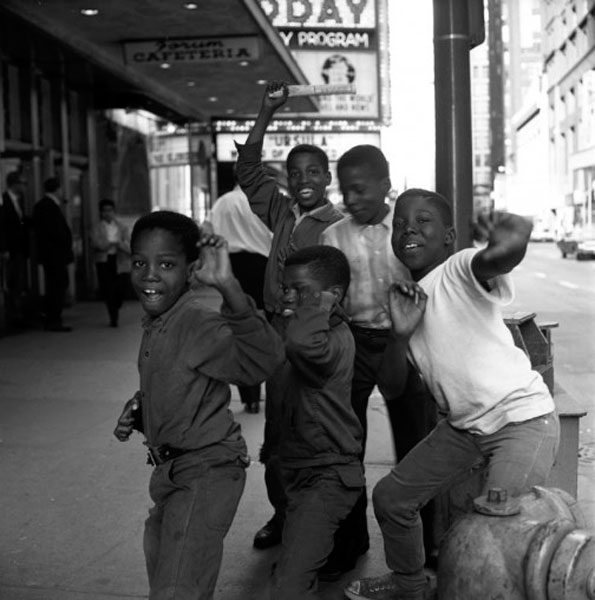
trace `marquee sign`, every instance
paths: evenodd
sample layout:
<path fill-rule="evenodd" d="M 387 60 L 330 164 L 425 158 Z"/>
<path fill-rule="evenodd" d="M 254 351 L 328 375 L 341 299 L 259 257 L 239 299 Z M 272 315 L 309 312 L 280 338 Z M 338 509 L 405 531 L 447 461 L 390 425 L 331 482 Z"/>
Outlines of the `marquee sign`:
<path fill-rule="evenodd" d="M 261 6 L 311 84 L 353 84 L 357 93 L 319 97 L 318 101 L 319 107 L 318 118 L 340 118 L 377 119 L 380 115 L 379 50 L 377 0 L 260 0 Z"/>

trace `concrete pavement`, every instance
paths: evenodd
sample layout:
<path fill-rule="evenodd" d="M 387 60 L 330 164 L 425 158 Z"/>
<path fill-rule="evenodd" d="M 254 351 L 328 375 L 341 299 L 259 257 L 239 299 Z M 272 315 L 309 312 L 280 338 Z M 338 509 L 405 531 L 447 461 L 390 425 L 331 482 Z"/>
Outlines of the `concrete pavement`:
<path fill-rule="evenodd" d="M 34 329 L 0 339 L 0 600 L 113 600 L 148 597 L 142 549 L 143 524 L 150 502 L 147 489 L 150 472 L 140 434 L 120 444 L 111 434 L 124 401 L 137 389 L 136 355 L 141 334 L 141 310 L 137 302 L 128 302 L 123 309 L 119 329 L 108 328 L 104 306 L 98 303 L 81 303 L 65 311 L 65 322 L 75 328 L 72 333 L 53 333 Z M 278 549 L 259 551 L 252 548 L 253 533 L 271 517 L 263 481 L 263 466 L 254 461 L 248 471 L 246 488 L 225 546 L 225 555 L 219 579 L 217 600 L 254 600 L 264 598 L 269 574 Z M 392 459 L 392 446 L 380 397 L 372 400 L 370 417 L 374 447 L 370 449 L 368 480 L 372 486 L 388 469 Z M 360 573 L 384 573 L 381 538 L 375 521 L 371 517 L 372 549 L 361 561 L 360 568 L 336 584 L 323 586 L 323 600 L 341 599 L 343 584 Z M 262 439 L 264 416 L 244 413 L 237 390 L 233 388 L 232 410 L 241 424 L 252 457 L 256 460 Z M 211 295 L 205 299 L 216 306 L 218 300 Z"/>
<path fill-rule="evenodd" d="M 139 434 L 127 443 L 119 443 L 111 433 L 124 401 L 137 389 L 136 355 L 141 334 L 139 304 L 130 301 L 124 306 L 119 329 L 108 328 L 104 307 L 99 303 L 80 303 L 65 312 L 65 320 L 75 328 L 72 333 L 54 333 L 32 330 L 0 339 L 0 600 L 117 600 L 148 597 L 142 550 L 143 522 L 150 503 L 146 489 L 150 473 Z M 226 543 L 216 600 L 259 600 L 266 597 L 267 580 L 278 549 L 258 551 L 251 546 L 254 533 L 271 516 L 263 481 L 263 467 L 255 461 L 248 470 L 247 486 Z M 366 466 L 369 491 L 393 462 L 392 443 L 381 398 L 376 394 L 371 400 L 369 415 L 370 438 Z M 343 599 L 342 587 L 353 578 L 386 572 L 380 532 L 370 509 L 371 549 L 354 571 L 335 584 L 321 584 L 322 600 Z M 262 437 L 264 416 L 243 413 L 237 390 L 233 388 L 232 410 L 241 424 L 252 457 L 257 457 Z M 593 463 L 588 457 L 579 470 L 579 496 L 594 501 Z M 205 300 L 215 306 L 218 298 L 208 294 Z"/>

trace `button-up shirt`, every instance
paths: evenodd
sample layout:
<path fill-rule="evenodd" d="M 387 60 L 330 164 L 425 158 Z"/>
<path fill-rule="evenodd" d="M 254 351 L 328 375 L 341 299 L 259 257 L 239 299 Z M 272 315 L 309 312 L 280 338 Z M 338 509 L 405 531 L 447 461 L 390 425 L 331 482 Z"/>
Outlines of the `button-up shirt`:
<path fill-rule="evenodd" d="M 340 249 L 347 257 L 351 271 L 351 280 L 344 303 L 345 310 L 354 325 L 361 327 L 376 329 L 389 329 L 391 323 L 388 308 L 388 290 L 391 284 L 400 279 L 411 279 L 408 269 L 395 257 L 391 245 L 393 206 L 380 223 L 373 225 L 359 223 L 350 215 L 322 231 L 320 243 Z"/>
<path fill-rule="evenodd" d="M 220 313 L 205 307 L 196 292 L 189 291 L 184 294 L 170 310 L 156 318 L 145 317 L 143 321 L 144 331 L 138 358 L 143 426 L 147 442 L 151 447 L 167 444 L 176 448 L 198 450 L 220 444 L 239 455 L 246 454 L 245 442 L 229 408 L 230 394 L 229 384 L 240 385 L 254 385 L 268 378 L 284 358 L 283 343 L 261 313 L 252 307 L 241 313 L 233 313 L 223 305 Z"/>

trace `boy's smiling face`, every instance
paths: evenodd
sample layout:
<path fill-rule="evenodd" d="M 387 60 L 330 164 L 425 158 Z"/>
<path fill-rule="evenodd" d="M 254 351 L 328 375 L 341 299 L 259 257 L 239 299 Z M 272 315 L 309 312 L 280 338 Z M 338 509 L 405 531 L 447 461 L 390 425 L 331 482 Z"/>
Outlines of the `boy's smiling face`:
<path fill-rule="evenodd" d="M 387 206 L 385 201 L 391 185 L 388 177 L 379 178 L 367 164 L 360 166 L 346 166 L 341 168 L 338 174 L 340 190 L 343 196 L 343 201 L 347 210 L 358 223 L 374 225 L 380 223 L 387 213 Z"/>
<path fill-rule="evenodd" d="M 398 200 L 395 207 L 391 242 L 394 253 L 409 269 L 414 280 L 418 281 L 438 265 L 445 261 L 451 253 L 455 237 L 455 231 L 453 226 L 446 223 L 444 216 L 436 201 L 420 196 L 410 196 Z"/>
<path fill-rule="evenodd" d="M 188 261 L 181 243 L 168 231 L 158 228 L 143 231 L 139 235 L 132 250 L 132 263 L 131 282 L 145 312 L 152 317 L 156 317 L 169 310 L 186 290 L 192 266 Z"/>
<path fill-rule="evenodd" d="M 319 157 L 313 153 L 307 152 L 298 152 L 291 156 L 290 160 L 287 166 L 288 180 L 288 190 L 292 198 L 296 200 L 302 212 L 308 212 L 322 205 L 326 202 L 326 188 L 330 184 L 331 178 L 330 172 L 324 168 Z"/>

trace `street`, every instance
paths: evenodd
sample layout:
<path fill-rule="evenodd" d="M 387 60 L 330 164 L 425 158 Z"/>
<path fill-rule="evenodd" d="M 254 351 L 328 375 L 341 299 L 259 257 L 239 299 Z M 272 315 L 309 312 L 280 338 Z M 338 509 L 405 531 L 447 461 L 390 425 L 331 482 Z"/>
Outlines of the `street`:
<path fill-rule="evenodd" d="M 574 259 L 563 259 L 555 243 L 532 242 L 529 246 L 525 260 L 512 272 L 516 288 L 516 299 L 512 306 L 513 310 L 536 312 L 536 323 L 553 321 L 559 323 L 558 327 L 551 330 L 553 349 L 555 381 L 566 391 L 587 414 L 579 420 L 578 498 L 590 529 L 595 529 L 595 500 L 592 493 L 592 483 L 595 479 L 595 261 L 578 261 Z"/>
<path fill-rule="evenodd" d="M 0 424 L 0 476 L 3 482 L 0 552 L 0 598 L 11 600 L 120 600 L 146 597 L 147 586 L 142 554 L 142 526 L 149 503 L 146 489 L 149 473 L 139 435 L 127 444 L 118 443 L 111 433 L 123 402 L 137 386 L 136 356 L 140 334 L 140 311 L 137 303 L 126 303 L 118 330 L 106 326 L 103 305 L 83 302 L 68 310 L 68 318 L 75 330 L 69 334 L 50 334 L 34 330 L 0 340 L 0 405 L 4 414 Z M 554 244 L 532 243 L 524 261 L 513 273 L 518 295 L 512 310 L 537 312 L 537 322 L 556 321 L 560 326 L 553 329 L 555 378 L 589 414 L 581 419 L 578 475 L 578 496 L 590 530 L 595 530 L 595 413 L 593 393 L 595 386 L 595 261 L 563 260 Z M 248 471 L 248 483 L 228 538 L 216 598 L 223 600 L 255 600 L 262 597 L 278 548 L 260 552 L 252 550 L 253 532 L 269 518 L 270 509 L 264 493 L 262 465 L 255 461 Z M 369 489 L 388 471 L 394 458 L 384 402 L 374 393 L 369 410 L 370 443 L 367 450 L 366 473 Z M 340 600 L 343 586 L 353 577 L 381 574 L 385 569 L 383 546 L 379 530 L 370 508 L 371 548 L 355 569 L 338 582 L 321 586 L 323 600 Z M 257 457 L 262 438 L 263 416 L 244 413 L 235 389 L 231 408 L 241 425 L 252 457 Z"/>
<path fill-rule="evenodd" d="M 555 244 L 534 242 L 529 245 L 525 260 L 512 272 L 516 288 L 516 299 L 512 307 L 517 310 L 535 312 L 537 322 L 555 321 L 560 325 L 551 331 L 554 348 L 554 371 L 556 380 L 589 413 L 583 420 L 581 430 L 583 442 L 595 442 L 595 417 L 593 413 L 595 388 L 595 261 L 578 261 L 574 259 L 563 259 Z"/>

